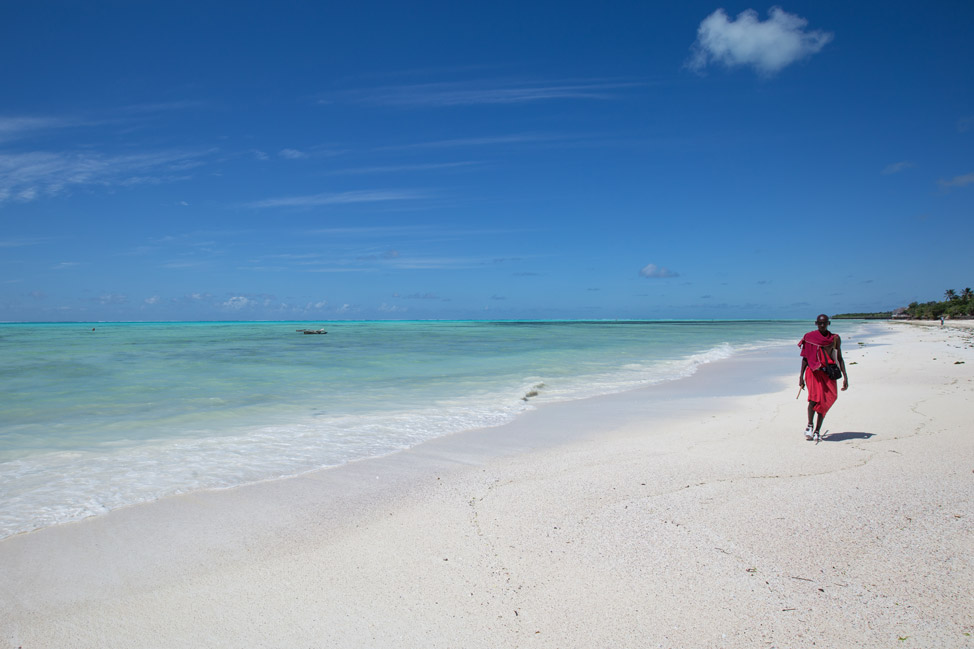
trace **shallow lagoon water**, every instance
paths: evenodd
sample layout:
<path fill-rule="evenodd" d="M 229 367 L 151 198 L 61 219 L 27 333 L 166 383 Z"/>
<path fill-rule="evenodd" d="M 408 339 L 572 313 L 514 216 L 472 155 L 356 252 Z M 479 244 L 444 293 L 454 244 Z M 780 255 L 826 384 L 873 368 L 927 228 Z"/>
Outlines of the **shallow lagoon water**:
<path fill-rule="evenodd" d="M 805 321 L 607 321 L 461 322 L 210 323 L 76 323 L 0 325 L 0 537 L 105 512 L 118 507 L 198 489 L 228 487 L 287 476 L 405 449 L 433 437 L 506 423 L 535 404 L 611 393 L 687 376 L 702 364 L 767 344 L 796 341 L 809 327 Z M 295 330 L 325 326 L 327 335 L 303 335 Z"/>

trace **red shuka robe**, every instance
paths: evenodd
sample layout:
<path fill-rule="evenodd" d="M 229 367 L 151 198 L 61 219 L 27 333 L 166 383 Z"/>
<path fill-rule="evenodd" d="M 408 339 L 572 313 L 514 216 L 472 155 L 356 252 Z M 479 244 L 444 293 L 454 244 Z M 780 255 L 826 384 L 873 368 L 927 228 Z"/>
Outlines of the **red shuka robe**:
<path fill-rule="evenodd" d="M 825 349 L 831 347 L 835 340 L 834 333 L 826 336 L 815 330 L 806 334 L 798 344 L 801 349 L 801 356 L 807 360 L 808 366 L 805 372 L 805 381 L 808 392 L 808 402 L 817 402 L 814 411 L 825 415 L 835 402 L 838 396 L 837 381 L 829 379 L 823 368 L 826 363 L 832 364 L 834 362 Z"/>

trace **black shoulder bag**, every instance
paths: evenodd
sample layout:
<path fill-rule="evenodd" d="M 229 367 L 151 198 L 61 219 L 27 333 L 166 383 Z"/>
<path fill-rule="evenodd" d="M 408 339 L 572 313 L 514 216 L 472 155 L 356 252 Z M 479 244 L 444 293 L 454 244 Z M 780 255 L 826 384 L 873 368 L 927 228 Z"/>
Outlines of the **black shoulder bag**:
<path fill-rule="evenodd" d="M 823 371 L 825 372 L 829 379 L 837 381 L 842 378 L 842 373 L 838 364 L 832 362 L 824 348 L 820 347 L 820 350 L 826 358 L 826 362 L 822 366 Z"/>

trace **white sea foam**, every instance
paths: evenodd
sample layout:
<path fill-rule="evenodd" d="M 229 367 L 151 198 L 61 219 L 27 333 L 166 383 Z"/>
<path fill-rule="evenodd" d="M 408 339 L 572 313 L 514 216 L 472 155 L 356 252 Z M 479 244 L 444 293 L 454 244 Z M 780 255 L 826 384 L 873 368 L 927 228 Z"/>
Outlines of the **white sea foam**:
<path fill-rule="evenodd" d="M 425 440 L 465 430 L 503 425 L 531 406 L 513 392 L 505 395 L 493 394 L 442 399 L 433 407 L 378 414 L 311 418 L 300 422 L 256 428 L 232 436 L 218 435 L 149 442 L 137 445 L 106 442 L 97 449 L 46 453 L 0 464 L 0 493 L 5 495 L 0 515 L 0 537 L 100 514 L 120 507 L 202 489 L 231 487 L 267 479 L 290 476 L 320 468 L 337 466 L 356 459 L 379 456 L 417 445 Z M 699 365 L 733 355 L 733 347 L 725 344 L 687 358 L 651 364 L 631 363 L 616 371 L 553 381 L 542 376 L 526 378 L 524 385 L 537 390 L 536 403 L 569 400 L 622 391 L 639 386 L 689 376 Z"/>
<path fill-rule="evenodd" d="M 340 465 L 356 459 L 379 456 L 414 446 L 425 440 L 468 429 L 497 426 L 505 423 L 530 406 L 513 398 L 506 404 L 478 401 L 376 415 L 317 417 L 301 422 L 256 428 L 231 436 L 224 435 L 170 440 L 87 451 L 53 452 L 0 463 L 0 492 L 3 496 L 3 506 L 0 510 L 0 537 L 95 515 L 120 507 L 201 489 L 231 487 L 268 479 L 296 475 L 310 470 Z"/>

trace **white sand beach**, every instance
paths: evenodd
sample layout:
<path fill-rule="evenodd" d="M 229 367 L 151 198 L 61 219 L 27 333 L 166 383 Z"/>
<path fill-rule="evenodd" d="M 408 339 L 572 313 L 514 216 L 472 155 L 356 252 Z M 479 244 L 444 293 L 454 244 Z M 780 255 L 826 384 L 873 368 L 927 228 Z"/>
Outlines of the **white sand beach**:
<path fill-rule="evenodd" d="M 797 401 L 798 347 L 768 349 L 707 365 L 690 378 L 633 392 L 539 408 L 509 425 L 429 442 L 407 452 L 283 480 L 177 497 L 0 540 L 0 647 L 5 649 L 229 647 L 537 648 L 708 647 L 974 647 L 974 331 L 894 324 L 883 335 L 843 340 L 851 384 L 825 420 L 828 437 L 818 444 L 804 441 L 805 394 Z"/>
<path fill-rule="evenodd" d="M 894 321 L 895 325 L 905 324 L 932 327 L 936 327 L 960 329 L 974 329 L 974 320 L 970 319 L 945 319 L 942 324 L 940 320 L 916 320 Z"/>

